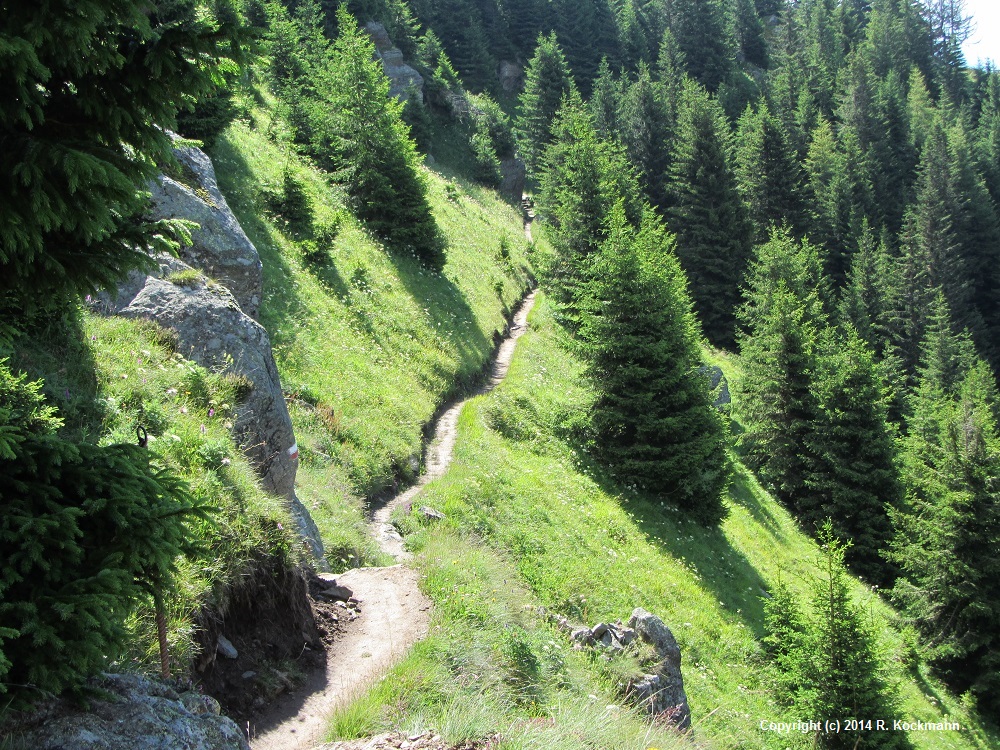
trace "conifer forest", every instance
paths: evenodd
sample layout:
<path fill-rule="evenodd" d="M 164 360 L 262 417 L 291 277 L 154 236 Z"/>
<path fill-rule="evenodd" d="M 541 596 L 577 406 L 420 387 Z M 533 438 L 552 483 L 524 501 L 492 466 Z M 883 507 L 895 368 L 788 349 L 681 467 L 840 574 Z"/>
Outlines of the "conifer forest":
<path fill-rule="evenodd" d="M 960 0 L 17 0 L 0 3 L 0 749 L 119 746 L 47 743 L 30 734 L 101 697 L 101 674 L 136 674 L 218 699 L 239 737 L 211 747 L 270 749 L 252 724 L 276 698 L 309 683 L 301 654 L 317 650 L 323 583 L 347 572 L 403 564 L 428 602 L 429 633 L 324 721 L 322 739 L 350 743 L 392 731 L 429 743 L 331 747 L 524 748 L 1000 748 L 1000 72 L 964 59 L 973 19 Z M 638 606 L 659 615 L 677 638 L 685 720 L 640 695 L 656 640 L 608 649 L 559 629 L 623 620 Z M 431 473 L 433 427 L 446 407 L 468 397 L 453 428 L 455 463 Z M 335 606 L 329 642 L 348 642 L 368 594 L 357 587 Z M 371 536 L 382 506 L 402 556 Z M 484 390 L 494 355 L 511 365 Z M 392 498 L 417 481 L 421 493 L 397 508 Z M 269 656 L 283 628 L 299 641 Z M 242 656 L 228 679 L 224 641 Z M 509 322 L 530 292 L 527 324 Z M 167 732 L 162 748 L 193 747 Z M 523 331 L 512 356 L 499 343 Z M 807 722 L 783 735 L 772 722 Z"/>

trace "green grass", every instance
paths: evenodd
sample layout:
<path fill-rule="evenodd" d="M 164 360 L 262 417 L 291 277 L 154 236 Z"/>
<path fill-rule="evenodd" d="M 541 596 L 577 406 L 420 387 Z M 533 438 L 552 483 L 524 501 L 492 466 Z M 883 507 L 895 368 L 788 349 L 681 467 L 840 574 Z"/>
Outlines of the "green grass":
<path fill-rule="evenodd" d="M 508 556 L 447 531 L 429 532 L 423 540 L 420 564 L 424 588 L 436 602 L 430 637 L 417 644 L 407 659 L 363 696 L 333 717 L 331 738 L 366 737 L 392 727 L 409 734 L 434 729 L 451 744 L 494 737 L 497 750 L 575 750 L 586 747 L 644 750 L 650 746 L 663 749 L 687 746 L 672 731 L 651 727 L 629 708 L 621 706 L 609 688 L 613 672 L 592 653 L 577 651 L 536 610 L 532 593 L 518 580 L 518 573 Z"/>
<path fill-rule="evenodd" d="M 336 718 L 334 734 L 353 734 L 350 711 L 366 715 L 367 731 L 389 726 L 433 725 L 433 720 L 481 700 L 500 703 L 478 727 L 479 737 L 540 716 L 551 717 L 589 694 L 601 694 L 598 705 L 613 701 L 614 671 L 599 664 L 579 664 L 579 655 L 566 654 L 566 679 L 558 690 L 560 672 L 544 669 L 525 689 L 533 701 L 506 700 L 511 690 L 501 653 L 492 645 L 497 633 L 515 630 L 537 662 L 545 666 L 549 638 L 566 650 L 568 642 L 539 620 L 518 612 L 514 605 L 540 605 L 586 624 L 625 618 L 639 605 L 661 616 L 675 634 L 684 654 L 683 672 L 698 736 L 716 747 L 807 747 L 812 740 L 800 735 L 778 735 L 758 730 L 760 720 L 795 720 L 769 691 L 766 659 L 759 643 L 763 632 L 762 594 L 780 579 L 804 596 L 819 573 L 819 549 L 744 468 L 739 466 L 729 499 L 730 515 L 720 528 L 708 530 L 687 521 L 680 512 L 612 483 L 573 438 L 593 396 L 580 379 L 581 367 L 543 302 L 531 318 L 531 331 L 520 342 L 507 381 L 489 396 L 472 401 L 461 415 L 456 460 L 447 476 L 429 485 L 421 501 L 442 511 L 448 518 L 431 528 L 415 516 L 403 518 L 437 612 L 432 638 L 356 707 Z M 929 677 L 891 609 L 859 581 L 853 592 L 879 634 L 890 673 L 898 683 L 904 718 L 935 721 L 947 716 L 968 728 L 960 733 L 912 733 L 916 748 L 967 748 L 996 746 L 996 740 L 960 702 Z M 466 659 L 480 658 L 475 671 L 503 684 L 479 689 L 461 682 Z M 494 604 L 491 581 L 514 593 Z M 402 694 L 390 694 L 397 677 L 413 680 Z M 729 360 L 722 363 L 729 376 L 739 376 Z M 595 747 L 624 747 L 628 744 L 599 744 Z"/>
<path fill-rule="evenodd" d="M 222 190 L 263 260 L 265 292 L 260 318 L 270 335 L 301 451 L 297 492 L 316 518 L 327 545 L 330 564 L 339 569 L 381 560 L 364 528 L 362 509 L 366 501 L 413 479 L 418 474 L 424 428 L 441 405 L 476 382 L 493 349 L 496 334 L 530 282 L 530 249 L 524 237 L 520 213 L 489 190 L 426 170 L 433 212 L 447 244 L 447 262 L 442 273 L 424 268 L 413 255 L 392 253 L 350 216 L 343 194 L 281 141 L 280 125 L 265 107 L 254 110 L 259 129 L 236 123 L 219 139 L 212 153 Z M 312 206 L 314 227 L 336 227 L 336 231 L 307 231 L 290 225 L 272 209 L 287 168 L 302 185 Z"/>
<path fill-rule="evenodd" d="M 150 448 L 162 463 L 187 480 L 196 498 L 215 507 L 214 522 L 198 529 L 210 551 L 198 560 L 181 560 L 174 590 L 168 597 L 170 651 L 175 670 L 183 671 L 195 655 L 191 618 L 202 605 L 212 605 L 224 616 L 227 600 L 264 558 L 291 565 L 301 552 L 293 549 L 292 527 L 281 501 L 262 492 L 256 474 L 232 440 L 233 410 L 246 386 L 239 378 L 212 373 L 184 359 L 174 348 L 173 334 L 146 321 L 102 317 L 80 309 L 62 319 L 41 326 L 17 340 L 11 362 L 15 369 L 44 380 L 44 391 L 65 422 L 63 433 L 71 439 L 106 444 L 137 441 L 137 425 L 147 429 Z M 138 607 L 130 622 L 132 641 L 125 653 L 109 655 L 113 667 L 154 671 L 160 665 L 151 602 Z"/>

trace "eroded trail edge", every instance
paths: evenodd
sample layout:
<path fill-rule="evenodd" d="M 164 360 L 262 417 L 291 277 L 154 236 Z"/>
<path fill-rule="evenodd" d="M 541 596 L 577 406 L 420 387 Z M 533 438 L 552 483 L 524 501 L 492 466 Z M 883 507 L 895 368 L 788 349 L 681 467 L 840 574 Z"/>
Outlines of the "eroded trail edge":
<path fill-rule="evenodd" d="M 431 604 L 419 589 L 418 573 L 402 563 L 389 567 L 356 569 L 337 576 L 337 583 L 351 589 L 360 603 L 360 617 L 347 625 L 339 638 L 327 652 L 325 668 L 310 674 L 304 684 L 293 692 L 280 696 L 248 727 L 253 750 L 308 750 L 322 744 L 330 714 L 360 695 L 398 662 L 415 643 L 426 636 L 429 626 Z M 394 510 L 413 501 L 426 485 L 446 472 L 453 458 L 459 413 L 470 399 L 487 393 L 497 386 L 507 374 L 517 342 L 526 329 L 528 316 L 534 304 L 536 294 L 533 290 L 522 301 L 513 315 L 508 334 L 501 343 L 492 362 L 488 380 L 479 389 L 448 407 L 436 421 L 433 436 L 425 451 L 425 470 L 416 484 L 376 509 L 370 523 L 371 531 L 384 551 L 400 562 L 408 557 L 400 536 L 389 520 Z"/>

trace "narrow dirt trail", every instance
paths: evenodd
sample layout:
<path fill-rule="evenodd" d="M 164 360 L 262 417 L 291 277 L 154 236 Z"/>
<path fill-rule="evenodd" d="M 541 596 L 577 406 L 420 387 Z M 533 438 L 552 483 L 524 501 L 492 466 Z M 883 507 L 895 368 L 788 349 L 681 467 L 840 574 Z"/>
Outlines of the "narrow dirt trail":
<path fill-rule="evenodd" d="M 414 485 L 375 510 L 372 521 L 372 529 L 382 549 L 398 561 L 407 559 L 408 553 L 403 549 L 402 539 L 389 520 L 393 511 L 397 508 L 412 502 L 428 483 L 444 475 L 451 463 L 457 436 L 457 422 L 461 412 L 468 400 L 489 392 L 501 382 L 507 374 L 517 341 L 526 329 L 528 316 L 534 304 L 535 292 L 531 291 L 523 300 L 513 316 L 509 332 L 502 342 L 493 361 L 488 381 L 474 393 L 450 406 L 440 417 L 436 423 L 433 437 L 425 452 L 425 471 Z"/>
<path fill-rule="evenodd" d="M 417 571 L 400 564 L 389 567 L 356 569 L 337 576 L 337 583 L 350 588 L 361 603 L 361 615 L 346 627 L 327 654 L 325 668 L 308 676 L 305 683 L 293 692 L 280 696 L 249 726 L 252 750 L 309 750 L 321 744 L 331 714 L 361 694 L 398 662 L 415 643 L 426 636 L 429 626 L 431 604 L 419 589 Z M 499 347 L 487 382 L 474 393 L 450 406 L 437 421 L 433 437 L 425 452 L 425 471 L 415 485 L 390 500 L 375 511 L 369 527 L 382 549 L 400 562 L 408 557 L 399 534 L 389 521 L 391 513 L 398 507 L 412 502 L 428 483 L 444 474 L 452 461 L 460 412 L 469 399 L 489 392 L 506 377 L 518 338 L 525 332 L 528 315 L 534 303 L 536 293 L 530 292 L 513 315 L 510 331 Z"/>

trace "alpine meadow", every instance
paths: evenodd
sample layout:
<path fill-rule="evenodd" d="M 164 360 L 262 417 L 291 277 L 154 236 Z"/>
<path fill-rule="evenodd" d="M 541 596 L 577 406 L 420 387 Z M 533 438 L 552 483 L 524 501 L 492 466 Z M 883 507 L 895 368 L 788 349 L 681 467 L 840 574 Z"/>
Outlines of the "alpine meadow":
<path fill-rule="evenodd" d="M 1000 71 L 963 55 L 977 23 L 964 0 L 17 0 L 0 3 L 0 750 L 725 750 L 990 750 L 1000 742 Z"/>

